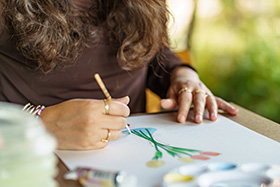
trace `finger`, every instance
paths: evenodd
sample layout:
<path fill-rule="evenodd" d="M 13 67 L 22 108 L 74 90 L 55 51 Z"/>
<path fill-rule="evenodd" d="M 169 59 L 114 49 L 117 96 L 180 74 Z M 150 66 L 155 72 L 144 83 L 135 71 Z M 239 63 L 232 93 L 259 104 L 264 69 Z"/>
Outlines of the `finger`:
<path fill-rule="evenodd" d="M 170 110 L 174 109 L 177 105 L 176 101 L 173 99 L 162 99 L 160 102 L 160 104 L 163 109 Z"/>
<path fill-rule="evenodd" d="M 219 109 L 223 109 L 222 110 L 227 112 L 231 114 L 232 115 L 236 115 L 238 113 L 238 109 L 236 109 L 231 105 L 227 102 L 220 98 L 216 97 L 216 101 Z"/>
<path fill-rule="evenodd" d="M 177 119 L 179 123 L 184 123 L 186 121 L 187 117 L 192 101 L 192 94 L 193 93 L 185 91 L 187 92 L 182 92 L 179 96 L 178 101 L 179 105 Z"/>
<path fill-rule="evenodd" d="M 109 129 L 116 130 L 120 130 L 125 128 L 127 124 L 127 119 L 123 117 L 119 117 L 115 116 L 106 115 L 101 119 L 96 119 L 99 120 L 99 124 L 102 129 Z"/>
<path fill-rule="evenodd" d="M 112 141 L 117 140 L 119 139 L 121 135 L 121 131 L 119 130 L 112 130 L 112 132 L 111 136 L 109 140 L 111 141 L 112 139 Z"/>
<path fill-rule="evenodd" d="M 167 94 L 166 93 L 167 98 L 172 99 L 176 101 L 177 101 L 177 93 L 178 93 L 177 89 L 173 88 L 169 88 Z"/>
<path fill-rule="evenodd" d="M 121 131 L 117 130 L 112 130 L 111 128 L 109 132 L 108 129 L 103 129 L 102 135 L 102 139 L 101 140 L 101 141 L 106 143 L 107 142 L 103 141 L 102 140 L 106 140 L 111 141 L 119 139 L 120 135 L 121 135 Z"/>
<path fill-rule="evenodd" d="M 209 116 L 210 120 L 214 121 L 217 120 L 217 111 L 218 109 L 216 101 L 214 96 L 211 94 L 212 95 L 208 95 L 206 99 L 206 104 L 209 114 Z"/>
<path fill-rule="evenodd" d="M 130 111 L 129 107 L 125 104 L 121 102 L 112 100 L 107 100 L 108 110 L 108 115 L 117 116 L 119 116 L 128 117 L 130 113 Z M 106 114 L 106 102 L 104 102 L 104 109 L 103 113 Z"/>
<path fill-rule="evenodd" d="M 204 109 L 205 111 L 205 105 L 206 101 L 205 92 L 196 92 L 194 96 L 193 105 L 194 103 L 194 121 L 197 123 L 202 123 L 203 119 Z"/>
<path fill-rule="evenodd" d="M 71 131 L 67 131 L 67 133 L 60 131 L 62 132 L 57 135 L 59 135 L 57 139 L 58 143 L 64 146 L 60 146 L 60 149 L 77 150 L 81 150 L 98 149 L 102 148 L 106 146 L 101 140 L 107 131 L 108 130 L 99 130 L 98 133 L 94 133 L 91 131 L 81 131 L 73 130 Z"/>
<path fill-rule="evenodd" d="M 86 134 L 84 134 L 84 136 L 79 138 L 76 142 L 77 143 L 76 146 L 77 149 L 85 150 L 98 149 L 106 147 L 109 143 L 109 141 L 117 140 L 120 137 L 121 133 L 122 132 L 109 129 L 111 130 L 106 129 L 102 129 L 99 133 L 98 136 L 91 135 L 90 133 Z"/>
<path fill-rule="evenodd" d="M 167 95 L 167 99 L 162 99 L 160 102 L 160 104 L 163 109 L 170 110 L 174 109 L 177 105 L 177 96 L 174 90 L 175 89 L 169 89 Z"/>

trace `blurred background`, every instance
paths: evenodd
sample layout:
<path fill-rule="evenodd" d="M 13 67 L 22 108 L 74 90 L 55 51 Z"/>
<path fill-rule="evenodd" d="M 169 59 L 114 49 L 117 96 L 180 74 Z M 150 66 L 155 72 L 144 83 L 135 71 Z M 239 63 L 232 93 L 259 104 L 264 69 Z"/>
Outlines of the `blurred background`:
<path fill-rule="evenodd" d="M 169 28 L 170 41 L 172 50 L 179 54 L 183 53 L 185 57 L 184 61 L 189 60 L 199 73 L 202 80 L 212 91 L 216 95 L 279 123 L 280 123 L 280 0 L 167 0 L 168 5 L 173 17 L 170 19 Z"/>

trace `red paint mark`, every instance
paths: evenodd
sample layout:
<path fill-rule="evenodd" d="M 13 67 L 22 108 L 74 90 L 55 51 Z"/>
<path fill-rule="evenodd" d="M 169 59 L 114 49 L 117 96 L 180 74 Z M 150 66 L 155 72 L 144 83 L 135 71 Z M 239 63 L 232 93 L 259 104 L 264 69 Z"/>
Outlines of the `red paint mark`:
<path fill-rule="evenodd" d="M 220 153 L 214 152 L 202 152 L 199 154 L 203 155 L 216 156 L 220 155 Z"/>
<path fill-rule="evenodd" d="M 190 157 L 197 160 L 207 160 L 211 158 L 201 155 L 194 155 Z"/>

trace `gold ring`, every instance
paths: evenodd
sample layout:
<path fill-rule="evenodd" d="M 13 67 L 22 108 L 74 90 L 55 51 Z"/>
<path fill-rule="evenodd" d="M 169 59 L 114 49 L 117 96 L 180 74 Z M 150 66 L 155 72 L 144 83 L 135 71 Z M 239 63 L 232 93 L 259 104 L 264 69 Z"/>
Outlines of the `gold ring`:
<path fill-rule="evenodd" d="M 186 87 L 183 87 L 178 93 L 179 96 L 182 92 L 187 92 L 192 93 L 192 91 Z"/>
<path fill-rule="evenodd" d="M 108 129 L 108 133 L 106 139 L 102 139 L 101 141 L 106 143 L 109 142 L 109 139 L 111 135 L 111 133 L 110 129 Z"/>
<path fill-rule="evenodd" d="M 108 102 L 108 100 L 106 99 L 103 100 L 104 102 L 105 107 L 104 105 L 105 110 L 105 114 L 108 115 L 109 115 L 109 107 L 110 109 Z"/>
<path fill-rule="evenodd" d="M 205 96 L 206 98 L 208 95 L 205 91 L 201 90 L 196 90 L 195 93 L 198 94 L 199 93 L 203 93 Z"/>

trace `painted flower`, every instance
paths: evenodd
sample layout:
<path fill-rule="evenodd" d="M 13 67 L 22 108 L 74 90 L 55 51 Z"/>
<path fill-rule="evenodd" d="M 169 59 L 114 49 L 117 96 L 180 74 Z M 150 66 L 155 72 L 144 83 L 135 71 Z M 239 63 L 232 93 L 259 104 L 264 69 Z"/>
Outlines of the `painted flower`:
<path fill-rule="evenodd" d="M 208 156 L 216 156 L 220 155 L 220 153 L 207 151 L 203 151 L 194 149 L 190 149 L 186 148 L 172 146 L 161 143 L 155 140 L 152 134 L 157 130 L 153 128 L 138 128 L 136 129 L 132 129 L 131 132 L 139 137 L 143 138 L 151 142 L 154 146 L 156 150 L 155 155 L 152 160 L 151 160 L 146 163 L 147 167 L 158 167 L 162 166 L 166 163 L 165 162 L 161 160 L 163 155 L 160 149 L 164 150 L 165 151 L 170 155 L 173 157 L 177 157 L 179 161 L 186 162 L 192 162 L 195 160 L 207 160 L 211 158 Z"/>
<path fill-rule="evenodd" d="M 147 167 L 152 168 L 157 168 L 162 166 L 166 163 L 164 161 L 160 160 L 151 160 L 147 162 L 146 165 Z"/>

